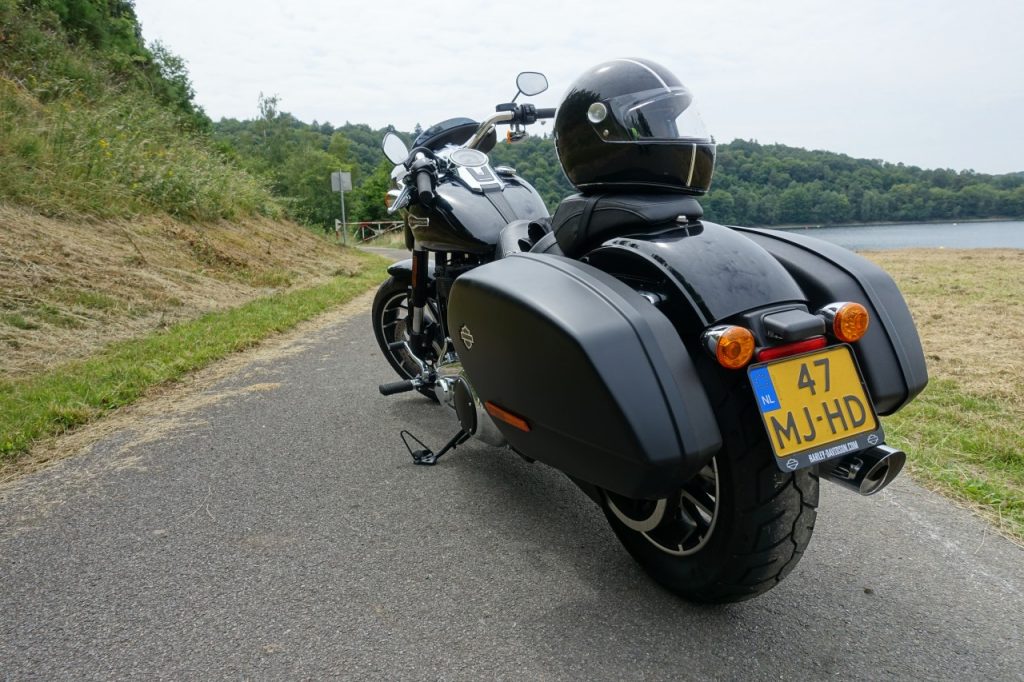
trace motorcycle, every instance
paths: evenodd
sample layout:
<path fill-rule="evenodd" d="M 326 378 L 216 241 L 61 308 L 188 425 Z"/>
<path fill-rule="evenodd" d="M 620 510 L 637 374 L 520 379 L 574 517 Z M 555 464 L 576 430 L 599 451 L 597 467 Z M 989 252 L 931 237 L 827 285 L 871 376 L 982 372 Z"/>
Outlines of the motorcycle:
<path fill-rule="evenodd" d="M 892 279 L 872 262 L 837 246 L 790 232 L 721 225 L 705 220 L 696 197 L 676 194 L 577 194 L 564 199 L 552 217 L 534 188 L 509 167 L 491 167 L 486 153 L 496 142 L 496 126 L 507 125 L 510 143 L 523 138 L 527 126 L 556 114 L 515 100 L 547 89 L 542 73 L 520 73 L 515 97 L 482 122 L 451 118 L 421 133 L 410 151 L 395 133 L 385 135 L 382 151 L 395 165 L 388 212 L 402 212 L 411 259 L 393 264 L 373 303 L 372 322 L 377 343 L 401 380 L 379 386 L 384 396 L 414 390 L 452 409 L 458 431 L 436 453 L 406 431 L 401 435 L 416 464 L 429 465 L 472 437 L 565 472 L 602 510 L 621 543 L 652 578 L 686 600 L 711 603 L 743 600 L 770 590 L 792 571 L 810 541 L 816 518 L 820 478 L 866 496 L 876 494 L 892 482 L 905 464 L 905 453 L 886 444 L 880 416 L 894 413 L 924 389 L 928 378 L 920 340 L 904 300 Z"/>

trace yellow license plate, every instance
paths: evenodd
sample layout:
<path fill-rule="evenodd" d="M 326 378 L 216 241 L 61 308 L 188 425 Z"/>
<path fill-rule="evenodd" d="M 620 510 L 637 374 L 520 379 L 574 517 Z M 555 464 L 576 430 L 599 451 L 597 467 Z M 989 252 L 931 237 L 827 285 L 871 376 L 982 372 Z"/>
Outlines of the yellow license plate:
<path fill-rule="evenodd" d="M 802 355 L 751 366 L 748 375 L 779 467 L 783 470 L 795 470 L 881 443 L 883 434 L 849 346 L 841 345 Z"/>

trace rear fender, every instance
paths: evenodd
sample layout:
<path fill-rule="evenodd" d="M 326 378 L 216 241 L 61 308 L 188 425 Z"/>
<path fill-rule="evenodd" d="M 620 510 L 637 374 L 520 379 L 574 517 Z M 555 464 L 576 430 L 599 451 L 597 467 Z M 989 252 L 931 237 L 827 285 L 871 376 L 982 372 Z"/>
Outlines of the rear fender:
<path fill-rule="evenodd" d="M 744 313 L 783 306 L 795 307 L 805 303 L 806 297 L 794 279 L 780 263 L 761 247 L 731 229 L 710 222 L 698 221 L 658 233 L 612 239 L 588 254 L 582 260 L 642 291 L 649 291 L 666 299 L 664 308 L 685 339 L 697 335 L 710 326 L 727 321 L 740 321 Z"/>
<path fill-rule="evenodd" d="M 872 321 L 866 336 L 852 346 L 876 409 L 882 415 L 892 414 L 915 397 L 927 385 L 927 371 L 919 337 L 905 302 L 895 283 L 882 269 L 857 254 L 821 240 L 774 230 L 723 226 L 703 221 L 654 234 L 610 240 L 584 257 L 588 263 L 642 291 L 649 291 L 664 299 L 660 307 L 672 321 L 694 353 L 700 333 L 711 325 L 732 322 L 752 327 L 757 334 L 761 311 L 797 307 L 814 312 L 830 302 L 856 301 L 866 306 Z"/>
<path fill-rule="evenodd" d="M 737 227 L 736 231 L 773 256 L 789 273 L 803 290 L 812 311 L 828 303 L 839 301 L 856 301 L 866 306 L 871 320 L 868 332 L 853 348 L 877 411 L 883 415 L 892 414 L 908 403 L 926 387 L 928 380 L 925 358 L 917 330 L 903 296 L 892 278 L 878 266 L 860 255 L 825 241 L 785 231 Z"/>

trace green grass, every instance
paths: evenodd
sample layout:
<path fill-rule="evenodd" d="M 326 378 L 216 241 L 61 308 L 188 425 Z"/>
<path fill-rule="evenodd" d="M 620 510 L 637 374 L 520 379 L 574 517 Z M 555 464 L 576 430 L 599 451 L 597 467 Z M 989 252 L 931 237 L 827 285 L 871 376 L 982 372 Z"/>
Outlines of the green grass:
<path fill-rule="evenodd" d="M 884 420 L 889 442 L 906 450 L 911 473 L 920 481 L 970 505 L 992 520 L 1001 530 L 1019 539 L 1024 539 L 1024 457 L 1020 419 L 1012 408 L 996 400 L 977 397 L 964 392 L 952 379 L 938 379 L 933 381 L 918 399 L 899 413 Z"/>
<path fill-rule="evenodd" d="M 175 325 L 162 332 L 142 338 L 116 343 L 87 360 L 69 363 L 31 378 L 13 382 L 0 382 L 0 461 L 15 459 L 27 451 L 36 440 L 63 432 L 96 419 L 111 410 L 132 403 L 153 386 L 172 381 L 228 355 L 252 346 L 272 334 L 288 330 L 300 322 L 347 301 L 383 280 L 385 276 L 382 258 L 360 253 L 363 266 L 360 272 L 350 276 L 339 276 L 322 285 L 261 298 L 231 310 L 207 314 L 195 320 Z"/>
<path fill-rule="evenodd" d="M 119 301 L 113 297 L 97 292 L 84 289 L 71 289 L 55 292 L 55 298 L 63 301 L 75 306 L 79 306 L 94 310 L 103 311 L 115 309 L 119 306 Z"/>
<path fill-rule="evenodd" d="M 38 323 L 29 320 L 22 315 L 17 313 L 5 313 L 0 316 L 0 322 L 15 328 L 23 330 L 31 330 L 38 329 L 39 327 Z"/>

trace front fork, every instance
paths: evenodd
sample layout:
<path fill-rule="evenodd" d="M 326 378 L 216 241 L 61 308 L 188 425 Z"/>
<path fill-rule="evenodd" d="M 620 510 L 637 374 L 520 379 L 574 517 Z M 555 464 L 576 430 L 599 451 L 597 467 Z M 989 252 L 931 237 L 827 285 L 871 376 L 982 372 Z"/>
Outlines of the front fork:
<path fill-rule="evenodd" d="M 411 316 L 410 345 L 413 352 L 418 358 L 425 358 L 430 347 L 431 340 L 425 332 L 424 318 L 428 297 L 428 283 L 429 253 L 416 243 L 412 256 L 412 275 Z"/>

